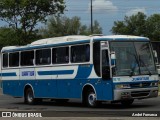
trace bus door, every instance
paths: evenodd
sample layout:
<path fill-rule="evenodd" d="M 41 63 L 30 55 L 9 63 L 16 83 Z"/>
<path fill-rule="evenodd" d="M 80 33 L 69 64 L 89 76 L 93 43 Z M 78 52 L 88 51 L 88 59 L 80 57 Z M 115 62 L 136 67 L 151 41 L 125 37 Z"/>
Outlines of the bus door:
<path fill-rule="evenodd" d="M 100 59 L 101 63 L 101 73 L 102 81 L 103 85 L 102 83 L 103 88 L 102 93 L 103 93 L 102 97 L 103 95 L 103 99 L 108 100 L 112 100 L 113 98 L 113 89 L 112 85 L 111 72 L 111 66 L 110 57 L 109 46 L 107 41 L 101 41 L 101 53 L 100 57 L 101 55 L 101 61 Z"/>

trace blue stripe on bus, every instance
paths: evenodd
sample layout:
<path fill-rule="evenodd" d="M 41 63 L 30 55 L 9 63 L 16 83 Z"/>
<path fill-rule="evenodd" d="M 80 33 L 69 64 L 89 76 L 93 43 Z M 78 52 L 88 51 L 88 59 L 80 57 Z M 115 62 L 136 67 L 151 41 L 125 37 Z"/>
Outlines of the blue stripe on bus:
<path fill-rule="evenodd" d="M 74 70 L 62 70 L 64 71 L 60 70 L 58 71 L 38 71 L 38 75 L 60 75 L 73 74 Z"/>
<path fill-rule="evenodd" d="M 79 65 L 77 74 L 75 78 L 86 78 L 84 79 L 88 78 L 91 73 L 93 65 Z"/>
<path fill-rule="evenodd" d="M 16 73 L 17 72 L 12 72 L 8 73 L 2 73 L 1 75 L 2 77 L 6 77 L 17 76 Z"/>

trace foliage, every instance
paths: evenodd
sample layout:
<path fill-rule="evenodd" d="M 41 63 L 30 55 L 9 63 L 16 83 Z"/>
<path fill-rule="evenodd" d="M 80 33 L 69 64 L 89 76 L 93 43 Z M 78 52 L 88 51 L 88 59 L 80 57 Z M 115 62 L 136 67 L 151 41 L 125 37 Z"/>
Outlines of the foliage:
<path fill-rule="evenodd" d="M 21 37 L 19 36 L 22 36 L 17 34 L 20 33 L 11 28 L 5 27 L 1 27 L 0 30 L 0 48 L 4 47 L 5 46 L 14 46 L 21 45 L 23 44 L 19 42 L 21 42 Z M 30 36 L 31 39 L 26 42 L 30 43 L 33 42 L 35 40 L 40 39 L 43 37 L 37 34 L 33 34 L 31 35 Z M 24 45 L 24 42 L 23 43 Z"/>
<path fill-rule="evenodd" d="M 89 35 L 91 34 L 91 30 L 90 26 L 82 25 L 82 24 L 79 17 L 76 16 L 72 18 L 69 18 L 65 16 L 61 17 L 51 17 L 48 22 L 46 28 L 42 28 L 40 33 L 44 38 L 49 37 L 63 36 L 68 35 Z M 102 29 L 97 21 L 94 21 L 93 30 L 94 28 L 94 33 L 99 34 L 103 33 L 102 32 Z"/>
<path fill-rule="evenodd" d="M 24 41 L 22 41 L 18 43 L 23 44 L 29 42 L 26 40 L 32 39 L 32 36 L 34 36 L 36 32 L 36 25 L 37 27 L 38 23 L 42 23 L 46 22 L 47 18 L 49 15 L 53 15 L 58 16 L 58 15 L 63 13 L 64 9 L 65 9 L 64 0 L 1 0 L 0 3 L 0 19 L 8 23 L 9 27 L 12 27 L 13 29 L 17 34 L 20 39 Z"/>
<path fill-rule="evenodd" d="M 115 21 L 111 31 L 112 31 L 112 33 L 116 34 L 120 34 L 125 35 L 123 34 L 129 35 L 133 35 L 149 37 L 151 40 L 156 41 L 160 41 L 160 14 L 155 14 L 148 17 L 143 13 L 141 13 L 139 12 L 138 14 L 130 16 L 131 17 L 125 16 L 124 21 Z"/>
<path fill-rule="evenodd" d="M 150 18 L 149 16 L 146 22 L 146 36 L 150 38 L 151 40 L 156 41 L 160 41 L 160 14 L 153 14 L 155 15 L 151 15 Z"/>
<path fill-rule="evenodd" d="M 102 29 L 98 21 L 96 19 L 93 24 L 93 33 L 91 33 L 91 26 L 86 27 L 88 26 L 85 25 L 82 25 L 80 29 L 80 34 L 85 35 L 98 34 L 102 34 Z"/>
<path fill-rule="evenodd" d="M 1 28 L 0 29 L 0 47 L 8 46 L 17 45 L 18 43 L 18 39 L 16 38 L 15 31 L 14 30 L 10 28 L 3 27 Z"/>

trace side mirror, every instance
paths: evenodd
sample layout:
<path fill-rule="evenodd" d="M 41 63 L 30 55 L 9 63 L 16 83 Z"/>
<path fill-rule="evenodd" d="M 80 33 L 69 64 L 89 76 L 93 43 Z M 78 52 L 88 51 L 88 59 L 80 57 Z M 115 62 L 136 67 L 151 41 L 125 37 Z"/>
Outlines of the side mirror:
<path fill-rule="evenodd" d="M 158 57 L 157 52 L 156 50 L 153 50 L 154 57 L 158 58 L 156 57 Z"/>
<path fill-rule="evenodd" d="M 116 61 L 116 57 L 115 52 L 111 52 L 111 66 L 114 67 L 115 67 Z"/>
<path fill-rule="evenodd" d="M 153 50 L 154 58 L 156 64 L 158 64 L 158 58 L 157 51 L 155 50 Z"/>

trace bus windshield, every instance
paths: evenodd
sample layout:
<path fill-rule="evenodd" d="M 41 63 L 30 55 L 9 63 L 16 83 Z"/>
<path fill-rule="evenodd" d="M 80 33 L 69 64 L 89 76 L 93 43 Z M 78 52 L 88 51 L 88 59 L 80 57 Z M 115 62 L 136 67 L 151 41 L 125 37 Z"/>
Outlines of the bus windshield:
<path fill-rule="evenodd" d="M 125 76 L 142 75 L 149 75 L 156 74 L 156 68 L 154 62 L 153 53 L 152 55 L 151 47 L 149 42 L 112 42 L 111 41 L 110 46 L 111 51 L 114 51 L 116 55 L 116 66 L 114 71 L 113 76 Z"/>

